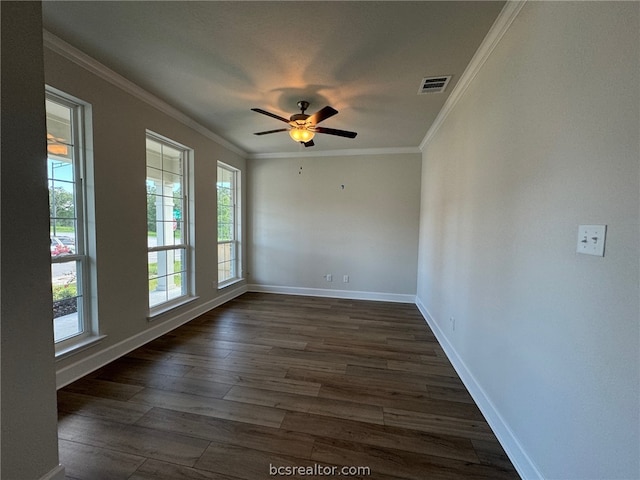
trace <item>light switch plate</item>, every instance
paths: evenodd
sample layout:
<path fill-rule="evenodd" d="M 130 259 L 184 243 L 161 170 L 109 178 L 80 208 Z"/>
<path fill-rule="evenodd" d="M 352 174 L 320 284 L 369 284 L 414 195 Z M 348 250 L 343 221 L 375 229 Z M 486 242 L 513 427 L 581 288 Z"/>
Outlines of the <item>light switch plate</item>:
<path fill-rule="evenodd" d="M 604 251 L 606 235 L 606 225 L 580 225 L 578 230 L 577 249 L 577 253 L 604 257 Z"/>

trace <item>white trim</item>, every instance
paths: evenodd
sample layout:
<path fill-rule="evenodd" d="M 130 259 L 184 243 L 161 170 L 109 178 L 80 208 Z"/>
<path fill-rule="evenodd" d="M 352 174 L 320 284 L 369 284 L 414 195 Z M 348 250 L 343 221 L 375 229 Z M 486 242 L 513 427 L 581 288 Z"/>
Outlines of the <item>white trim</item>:
<path fill-rule="evenodd" d="M 56 371 L 56 384 L 59 389 L 115 360 L 137 348 L 163 335 L 213 309 L 246 292 L 248 288 L 244 285 L 235 289 L 226 291 L 218 297 L 186 311 L 167 321 L 155 325 L 135 335 L 105 349 Z"/>
<path fill-rule="evenodd" d="M 149 309 L 147 320 L 150 322 L 157 321 L 158 318 L 173 310 L 196 301 L 201 297 L 197 296 L 182 296 L 175 299 L 170 300 L 166 302 L 161 303 Z"/>
<path fill-rule="evenodd" d="M 247 287 L 249 292 L 272 293 L 290 295 L 338 298 L 358 300 L 365 300 L 380 301 L 400 303 L 415 303 L 415 295 L 375 292 L 352 291 L 346 290 L 325 289 L 297 287 L 254 284 L 249 284 Z"/>
<path fill-rule="evenodd" d="M 231 151 L 243 157 L 247 158 L 247 152 L 203 126 L 167 103 L 99 62 L 43 28 L 43 36 L 44 46 L 74 63 L 150 105 Z"/>
<path fill-rule="evenodd" d="M 318 151 L 274 152 L 276 153 L 254 153 L 247 156 L 248 159 L 266 159 L 279 158 L 324 157 L 346 156 L 373 155 L 408 154 L 421 153 L 420 147 L 390 147 L 387 148 L 353 149 Z"/>
<path fill-rule="evenodd" d="M 40 480 L 65 480 L 65 467 L 60 464 L 54 468 L 39 479 Z"/>
<path fill-rule="evenodd" d="M 67 347 L 56 351 L 55 356 L 55 360 L 59 361 L 68 357 L 76 354 L 93 346 L 93 345 L 102 341 L 106 338 L 106 335 L 91 335 L 93 336 L 84 337 L 81 341 L 71 344 Z"/>
<path fill-rule="evenodd" d="M 470 62 L 461 76 L 458 82 L 448 97 L 439 113 L 427 132 L 419 147 L 422 152 L 463 95 L 482 67 L 513 22 L 526 2 L 528 0 L 508 0 Z"/>
<path fill-rule="evenodd" d="M 416 305 L 428 324 L 463 383 L 469 392 L 519 474 L 524 479 L 543 479 L 542 475 L 532 460 L 527 454 L 517 438 L 486 393 L 448 339 L 422 302 L 419 297 L 416 297 Z"/>

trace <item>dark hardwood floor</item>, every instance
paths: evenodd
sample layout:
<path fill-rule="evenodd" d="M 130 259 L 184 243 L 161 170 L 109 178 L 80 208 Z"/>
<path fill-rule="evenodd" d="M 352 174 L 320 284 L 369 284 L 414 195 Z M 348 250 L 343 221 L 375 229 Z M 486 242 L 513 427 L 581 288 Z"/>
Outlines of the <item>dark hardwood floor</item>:
<path fill-rule="evenodd" d="M 403 304 L 247 293 L 58 391 L 60 457 L 69 479 L 90 480 L 123 479 L 138 480 L 255 479 L 282 478 L 297 469 L 289 478 L 340 478 L 341 467 L 365 467 L 359 470 L 345 471 L 341 478 L 380 479 L 511 479 L 519 477 L 415 306 Z M 335 476 L 328 474 L 331 467 L 337 467 Z"/>

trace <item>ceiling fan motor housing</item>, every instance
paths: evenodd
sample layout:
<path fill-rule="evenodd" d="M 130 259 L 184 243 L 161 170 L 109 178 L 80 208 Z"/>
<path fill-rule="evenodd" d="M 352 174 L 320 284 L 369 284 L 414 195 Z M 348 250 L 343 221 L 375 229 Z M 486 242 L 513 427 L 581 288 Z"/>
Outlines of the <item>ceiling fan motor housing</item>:
<path fill-rule="evenodd" d="M 309 116 L 310 115 L 304 114 L 293 114 L 290 118 L 290 124 L 293 126 L 302 126 L 306 125 L 306 121 Z"/>

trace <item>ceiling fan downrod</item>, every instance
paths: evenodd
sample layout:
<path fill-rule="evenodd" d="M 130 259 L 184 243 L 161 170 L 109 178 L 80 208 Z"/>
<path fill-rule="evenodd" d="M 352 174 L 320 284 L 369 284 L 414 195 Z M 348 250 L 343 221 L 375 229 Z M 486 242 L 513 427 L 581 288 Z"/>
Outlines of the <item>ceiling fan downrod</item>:
<path fill-rule="evenodd" d="M 302 112 L 303 115 L 306 109 L 307 110 L 310 105 L 309 102 L 302 100 L 298 102 L 297 103 L 298 108 L 300 108 Z"/>

